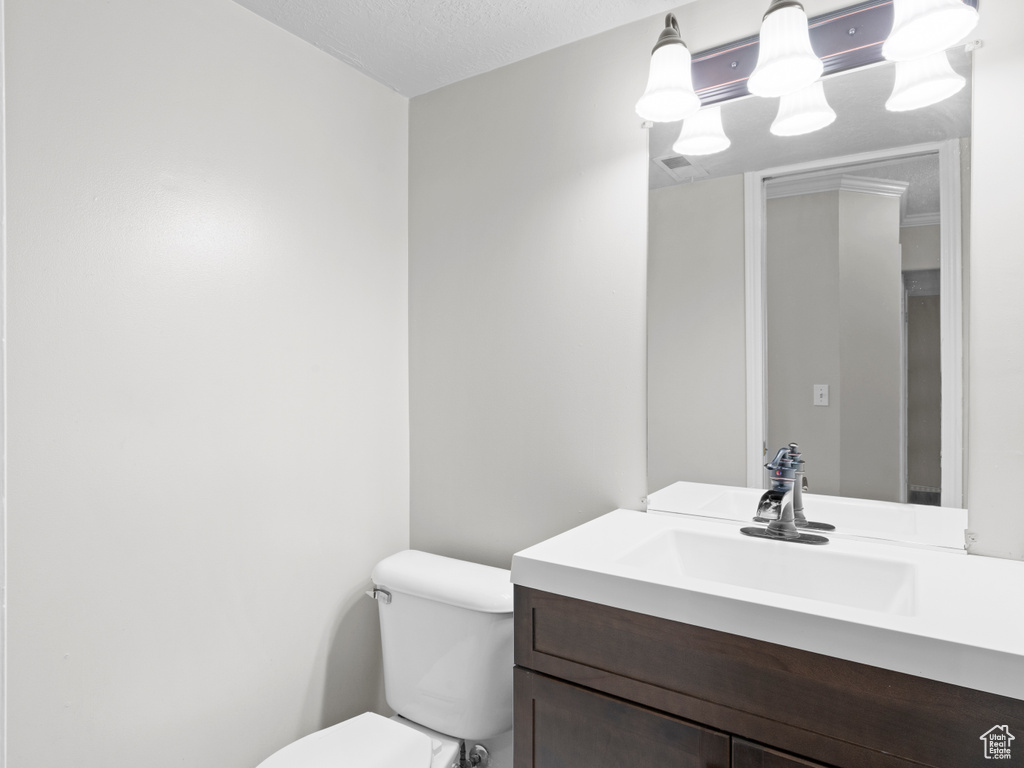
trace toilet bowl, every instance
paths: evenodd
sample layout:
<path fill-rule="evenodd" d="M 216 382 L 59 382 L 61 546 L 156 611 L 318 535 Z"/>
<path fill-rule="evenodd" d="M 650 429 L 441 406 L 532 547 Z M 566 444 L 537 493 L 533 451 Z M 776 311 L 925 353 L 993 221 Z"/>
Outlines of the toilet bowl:
<path fill-rule="evenodd" d="M 408 549 L 381 561 L 372 571 L 373 589 L 367 593 L 377 599 L 380 620 L 386 701 L 397 714 L 391 718 L 368 712 L 308 735 L 280 749 L 262 762 L 257 768 L 334 768 L 352 765 L 361 768 L 458 768 L 464 741 L 482 741 L 512 728 L 512 588 L 509 571 Z"/>

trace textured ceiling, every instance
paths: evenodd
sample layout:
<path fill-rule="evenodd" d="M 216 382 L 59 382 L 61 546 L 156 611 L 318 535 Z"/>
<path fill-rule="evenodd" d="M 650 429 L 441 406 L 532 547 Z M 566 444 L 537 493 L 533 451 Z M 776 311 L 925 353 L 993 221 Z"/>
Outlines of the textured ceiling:
<path fill-rule="evenodd" d="M 682 6 L 693 0 L 467 0 L 235 0 L 240 4 L 409 98 L 640 19 Z"/>

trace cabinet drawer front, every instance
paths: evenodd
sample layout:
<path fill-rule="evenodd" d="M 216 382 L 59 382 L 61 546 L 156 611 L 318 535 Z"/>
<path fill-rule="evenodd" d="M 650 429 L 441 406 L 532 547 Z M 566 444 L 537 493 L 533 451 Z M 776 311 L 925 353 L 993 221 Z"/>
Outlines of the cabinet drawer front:
<path fill-rule="evenodd" d="M 995 725 L 1008 725 L 1010 733 L 1024 733 L 1024 702 L 817 654 L 516 586 L 516 664 L 757 741 L 836 766 L 854 768 L 960 768 L 993 764 L 984 759 L 980 737 Z"/>
<path fill-rule="evenodd" d="M 732 738 L 732 768 L 828 768 L 820 764 L 811 762 L 775 751 L 771 749 L 736 738 Z"/>
<path fill-rule="evenodd" d="M 627 766 L 670 766 L 674 768 L 730 768 L 730 741 L 728 736 L 660 713 L 552 679 L 517 667 L 514 679 L 516 702 L 514 768 L 623 768 Z"/>

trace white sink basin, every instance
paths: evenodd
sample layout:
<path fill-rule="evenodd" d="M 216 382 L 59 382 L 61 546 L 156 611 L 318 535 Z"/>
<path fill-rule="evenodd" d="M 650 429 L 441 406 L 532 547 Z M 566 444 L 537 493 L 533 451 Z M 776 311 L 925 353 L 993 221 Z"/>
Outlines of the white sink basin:
<path fill-rule="evenodd" d="M 731 527 L 726 535 L 675 530 L 665 531 L 638 545 L 617 559 L 618 563 L 637 569 L 639 573 L 655 581 L 670 582 L 684 578 L 707 580 L 740 587 L 892 614 L 911 615 L 914 611 L 916 569 L 912 563 L 866 556 L 826 551 L 818 547 L 782 542 L 764 542 L 739 535 Z"/>

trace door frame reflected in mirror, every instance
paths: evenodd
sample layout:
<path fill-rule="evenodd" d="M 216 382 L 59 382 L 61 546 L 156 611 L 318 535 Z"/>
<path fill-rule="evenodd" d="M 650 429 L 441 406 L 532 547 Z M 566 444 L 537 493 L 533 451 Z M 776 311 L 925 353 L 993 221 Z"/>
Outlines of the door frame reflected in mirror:
<path fill-rule="evenodd" d="M 764 464 L 772 447 L 765 444 L 767 435 L 765 350 L 767 342 L 765 256 L 767 250 L 765 185 L 768 180 L 826 172 L 833 173 L 842 168 L 889 160 L 909 159 L 929 155 L 938 155 L 940 184 L 940 271 L 941 401 L 941 505 L 960 508 L 963 504 L 964 433 L 963 286 L 961 155 L 959 139 L 952 139 L 802 163 L 744 173 L 745 218 L 746 363 L 747 486 L 759 488 L 767 487 Z"/>

